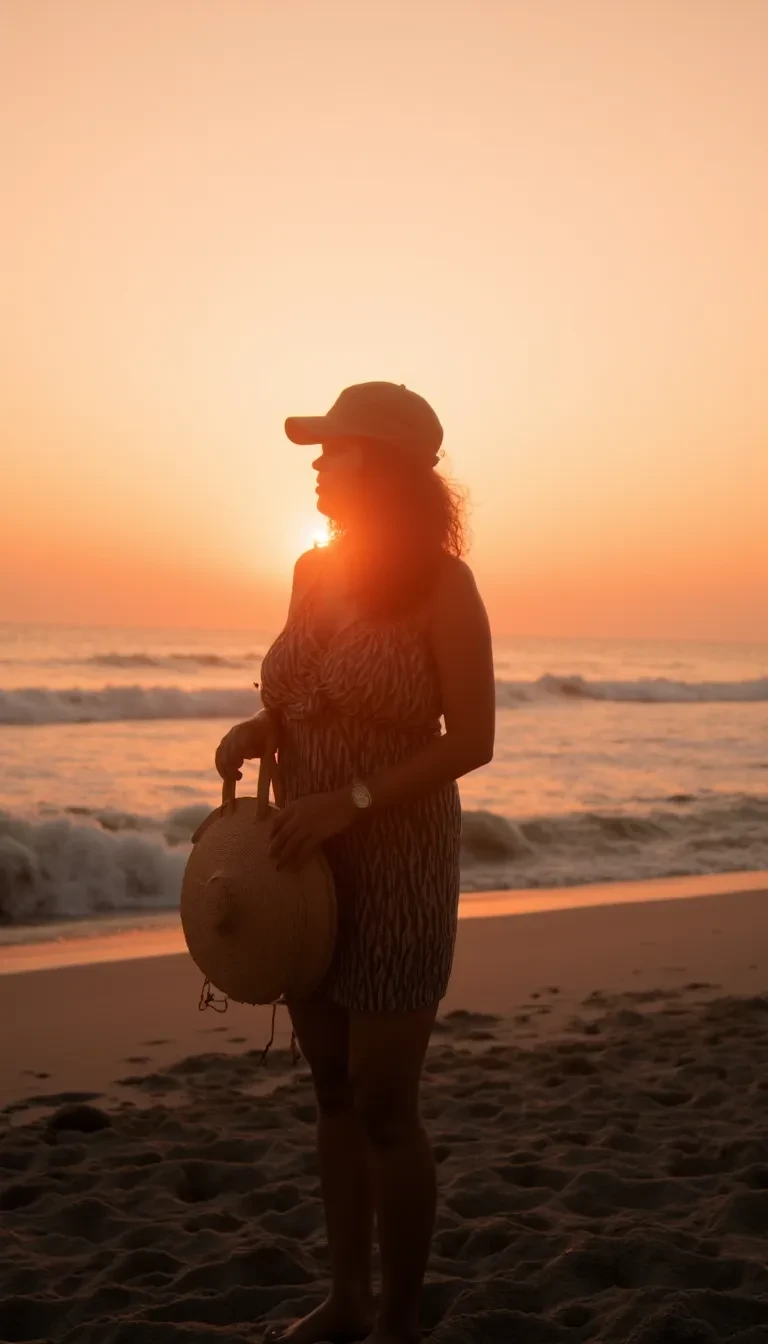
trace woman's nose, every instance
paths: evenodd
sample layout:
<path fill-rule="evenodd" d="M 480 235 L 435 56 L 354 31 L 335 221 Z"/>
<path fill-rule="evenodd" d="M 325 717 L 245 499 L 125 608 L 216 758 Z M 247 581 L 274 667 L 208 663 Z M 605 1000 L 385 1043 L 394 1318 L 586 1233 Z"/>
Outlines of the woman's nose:
<path fill-rule="evenodd" d="M 312 469 L 319 473 L 322 462 L 322 457 L 317 457 L 312 463 Z"/>

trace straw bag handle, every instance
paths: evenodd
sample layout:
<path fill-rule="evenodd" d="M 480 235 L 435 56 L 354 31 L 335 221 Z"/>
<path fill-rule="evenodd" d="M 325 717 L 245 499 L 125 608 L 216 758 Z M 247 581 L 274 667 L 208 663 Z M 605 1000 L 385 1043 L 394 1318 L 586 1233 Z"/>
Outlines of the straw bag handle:
<path fill-rule="evenodd" d="M 277 742 L 275 733 L 268 733 L 260 763 L 257 788 L 257 818 L 262 821 L 268 816 L 270 783 L 277 807 L 282 808 L 285 802 L 283 784 L 276 757 Z M 234 778 L 224 780 L 222 791 L 222 807 L 228 804 L 234 806 L 236 799 L 236 782 Z"/>

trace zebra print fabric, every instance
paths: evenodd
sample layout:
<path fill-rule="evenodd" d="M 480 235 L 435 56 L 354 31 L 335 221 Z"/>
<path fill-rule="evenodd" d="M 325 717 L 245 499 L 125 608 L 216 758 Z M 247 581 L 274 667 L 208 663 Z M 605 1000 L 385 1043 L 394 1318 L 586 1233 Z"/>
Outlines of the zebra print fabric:
<path fill-rule="evenodd" d="M 305 596 L 262 661 L 261 700 L 276 715 L 279 726 L 279 758 L 287 801 L 309 794 L 335 790 L 408 758 L 439 734 L 441 709 L 438 676 L 425 633 L 403 621 L 358 620 L 325 640 L 320 637 L 315 586 Z M 427 1008 L 445 995 L 452 966 L 457 926 L 461 816 L 458 787 L 454 781 L 405 804 L 394 805 L 373 816 L 363 815 L 355 826 L 325 843 L 325 851 L 334 873 L 339 909 L 338 935 L 334 959 L 320 992 L 335 1003 L 357 1012 L 399 1012 Z"/>

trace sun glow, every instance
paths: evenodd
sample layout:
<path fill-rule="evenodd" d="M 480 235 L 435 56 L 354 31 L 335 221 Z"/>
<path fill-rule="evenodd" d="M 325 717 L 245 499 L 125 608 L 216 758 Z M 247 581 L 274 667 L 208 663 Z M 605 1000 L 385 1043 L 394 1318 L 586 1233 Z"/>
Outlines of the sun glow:
<path fill-rule="evenodd" d="M 298 555 L 318 547 L 326 547 L 329 543 L 330 537 L 325 519 L 304 515 L 294 515 L 292 525 L 283 527 L 282 535 L 281 554 L 286 562 L 294 563 Z"/>
<path fill-rule="evenodd" d="M 319 526 L 315 526 L 309 533 L 307 538 L 308 548 L 313 547 L 323 547 L 329 545 L 330 537 L 327 525 L 328 524 L 324 523 Z"/>

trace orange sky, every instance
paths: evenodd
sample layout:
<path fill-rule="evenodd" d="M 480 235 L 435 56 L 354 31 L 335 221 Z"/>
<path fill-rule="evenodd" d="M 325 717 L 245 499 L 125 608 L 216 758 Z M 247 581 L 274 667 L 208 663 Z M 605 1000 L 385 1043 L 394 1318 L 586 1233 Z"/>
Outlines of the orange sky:
<path fill-rule="evenodd" d="M 291 563 L 316 526 L 310 450 L 291 447 L 281 433 L 285 415 L 323 412 L 348 382 L 383 378 L 406 383 L 431 399 L 445 425 L 450 468 L 472 491 L 473 560 L 497 633 L 768 639 L 768 244 L 768 3 L 752 0 L 268 0 L 5 0 L 0 58 L 0 97 L 4 122 L 0 411 L 10 458 L 0 497 L 0 620 L 271 628 L 282 618 Z"/>

